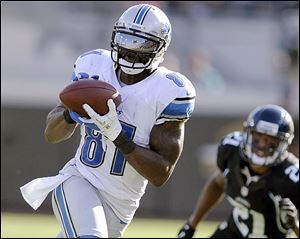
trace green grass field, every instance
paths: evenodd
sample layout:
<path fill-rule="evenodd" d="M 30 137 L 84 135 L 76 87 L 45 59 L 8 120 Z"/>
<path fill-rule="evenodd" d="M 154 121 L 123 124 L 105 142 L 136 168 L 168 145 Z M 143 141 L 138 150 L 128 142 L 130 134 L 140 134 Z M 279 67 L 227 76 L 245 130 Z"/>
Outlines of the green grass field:
<path fill-rule="evenodd" d="M 56 237 L 56 235 L 60 229 L 54 215 L 27 214 L 7 213 L 1 213 L 1 238 L 50 238 Z M 129 226 L 124 235 L 124 238 L 175 238 L 179 229 L 185 221 L 181 220 L 152 219 L 134 218 L 132 222 Z M 198 230 L 193 237 L 206 238 L 214 231 L 218 224 L 217 222 L 203 222 L 198 225 Z"/>

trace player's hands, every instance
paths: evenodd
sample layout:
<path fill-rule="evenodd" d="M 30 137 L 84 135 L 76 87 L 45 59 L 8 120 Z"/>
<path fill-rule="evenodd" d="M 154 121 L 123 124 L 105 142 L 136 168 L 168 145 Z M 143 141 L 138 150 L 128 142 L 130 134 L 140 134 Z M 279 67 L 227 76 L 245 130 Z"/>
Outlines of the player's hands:
<path fill-rule="evenodd" d="M 95 112 L 88 104 L 83 104 L 83 108 L 90 117 L 93 122 L 97 125 L 100 130 L 101 133 L 109 139 L 109 140 L 114 141 L 121 132 L 122 131 L 122 127 L 120 122 L 118 118 L 115 104 L 112 99 L 108 99 L 107 103 L 109 110 L 109 112 L 105 115 L 102 116 Z"/>
<path fill-rule="evenodd" d="M 100 130 L 96 124 L 90 119 L 88 119 L 79 115 L 79 114 L 73 111 L 69 111 L 70 117 L 76 122 L 81 125 L 85 125 L 85 126 L 94 130 L 100 131 Z"/>
<path fill-rule="evenodd" d="M 70 116 L 73 120 L 81 125 L 83 125 L 94 130 L 98 131 L 102 132 L 101 131 L 98 127 L 93 121 L 92 119 L 88 119 L 84 117 L 82 117 L 77 113 L 73 111 L 69 111 Z M 106 146 L 107 146 L 106 142 L 107 138 L 102 134 L 102 147 L 105 152 L 106 150 Z"/>
<path fill-rule="evenodd" d="M 295 227 L 297 219 L 297 210 L 295 206 L 291 201 L 289 198 L 283 198 L 279 201 L 280 215 L 280 219 L 283 226 L 287 229 L 292 229 Z"/>
<path fill-rule="evenodd" d="M 192 238 L 195 232 L 195 229 L 191 227 L 191 226 L 187 221 L 183 226 L 178 233 L 177 237 L 180 238 Z"/>

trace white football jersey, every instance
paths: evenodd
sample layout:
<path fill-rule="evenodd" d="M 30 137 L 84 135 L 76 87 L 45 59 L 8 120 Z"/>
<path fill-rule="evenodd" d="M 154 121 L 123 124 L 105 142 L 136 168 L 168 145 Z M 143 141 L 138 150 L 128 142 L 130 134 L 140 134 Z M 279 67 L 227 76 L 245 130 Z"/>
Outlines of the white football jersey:
<path fill-rule="evenodd" d="M 79 56 L 74 66 L 73 80 L 79 80 L 83 78 L 92 78 L 102 80 L 114 86 L 119 92 L 121 96 L 121 103 L 117 108 L 119 119 L 126 134 L 138 145 L 149 148 L 149 141 L 150 133 L 154 125 L 173 120 L 187 120 L 193 111 L 195 99 L 195 89 L 189 80 L 181 74 L 173 72 L 163 67 L 159 67 L 154 73 L 138 83 L 131 85 L 125 85 L 121 86 L 115 72 L 115 67 L 110 55 L 110 51 L 98 49 L 86 53 Z M 96 131 L 81 125 L 81 140 L 75 156 L 77 168 L 82 175 L 96 187 L 99 189 L 107 202 L 112 208 L 120 219 L 126 222 L 130 221 L 139 205 L 140 199 L 144 193 L 148 181 L 142 176 L 127 162 L 122 154 L 111 141 L 107 140 L 107 148 L 105 152 L 102 147 L 101 134 Z"/>

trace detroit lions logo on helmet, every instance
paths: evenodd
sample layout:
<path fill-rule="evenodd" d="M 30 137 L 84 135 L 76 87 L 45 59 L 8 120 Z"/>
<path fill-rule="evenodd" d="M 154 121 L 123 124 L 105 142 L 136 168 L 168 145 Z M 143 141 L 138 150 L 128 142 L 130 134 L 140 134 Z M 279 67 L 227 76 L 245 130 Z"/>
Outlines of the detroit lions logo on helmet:
<path fill-rule="evenodd" d="M 169 33 L 171 30 L 171 26 L 169 24 L 165 23 L 162 27 L 161 29 L 161 33 L 164 35 Z"/>

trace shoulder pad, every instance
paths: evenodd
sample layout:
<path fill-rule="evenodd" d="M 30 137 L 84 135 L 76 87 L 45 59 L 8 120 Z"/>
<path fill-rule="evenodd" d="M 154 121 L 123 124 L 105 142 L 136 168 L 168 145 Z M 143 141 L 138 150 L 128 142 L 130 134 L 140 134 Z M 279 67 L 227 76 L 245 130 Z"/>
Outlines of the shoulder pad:
<path fill-rule="evenodd" d="M 237 131 L 228 134 L 221 139 L 218 147 L 217 160 L 217 165 L 223 172 L 228 166 L 228 162 L 233 160 L 238 161 L 240 160 L 240 145 L 242 137 L 242 133 Z M 239 162 L 232 162 L 234 164 Z"/>
<path fill-rule="evenodd" d="M 184 97 L 186 96 L 191 97 L 195 97 L 196 95 L 195 89 L 189 79 L 180 73 L 176 72 L 171 72 L 171 71 L 165 75 L 166 79 L 172 82 L 178 87 L 184 89 L 183 94 L 180 96 Z"/>
<path fill-rule="evenodd" d="M 106 51 L 102 49 L 94 49 L 96 50 L 92 50 L 84 53 L 79 56 L 78 58 L 82 58 L 88 55 L 101 55 Z"/>
<path fill-rule="evenodd" d="M 106 50 L 100 49 L 94 49 L 96 50 L 89 51 L 84 53 L 79 56 L 74 64 L 72 78 L 71 80 L 74 81 L 79 80 L 77 79 L 90 78 L 99 79 L 99 75 L 96 74 L 96 73 L 100 67 L 105 68 L 103 66 L 108 63 L 107 59 L 110 59 L 110 52 Z"/>
<path fill-rule="evenodd" d="M 239 146 L 242 141 L 243 137 L 243 136 L 242 132 L 236 131 L 233 132 L 228 134 L 221 139 L 221 144 L 224 145 L 228 144 L 229 145 L 235 146 Z"/>
<path fill-rule="evenodd" d="M 166 103 L 161 110 L 162 110 L 155 124 L 160 124 L 166 121 L 184 121 L 188 120 L 194 111 L 196 94 L 195 89 L 191 82 L 183 75 L 177 72 L 171 71 L 163 67 L 160 67 L 158 72 L 161 82 L 165 86 L 160 88 L 158 93 L 161 98 L 161 95 Z"/>
<path fill-rule="evenodd" d="M 298 169 L 299 167 L 299 158 L 298 158 L 293 154 L 290 152 L 288 154 L 287 161 L 292 164 L 297 165 L 298 165 Z"/>

